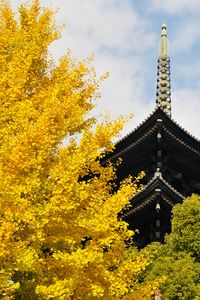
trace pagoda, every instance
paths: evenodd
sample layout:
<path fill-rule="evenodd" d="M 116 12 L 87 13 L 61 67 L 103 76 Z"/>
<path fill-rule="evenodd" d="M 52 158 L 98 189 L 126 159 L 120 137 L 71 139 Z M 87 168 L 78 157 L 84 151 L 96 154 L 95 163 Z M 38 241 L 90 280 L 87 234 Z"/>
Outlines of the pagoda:
<path fill-rule="evenodd" d="M 128 222 L 131 229 L 138 229 L 138 233 L 135 237 L 135 243 L 140 249 L 153 241 L 163 241 L 165 233 L 169 233 L 171 229 L 170 221 L 172 208 L 175 204 L 180 203 L 188 196 L 194 193 L 200 194 L 200 141 L 195 138 L 172 119 L 171 112 L 171 94 L 170 71 L 170 60 L 168 51 L 167 30 L 166 25 L 163 23 L 161 33 L 161 42 L 160 51 L 157 68 L 157 80 L 156 103 L 155 109 L 138 127 L 116 143 L 114 151 L 106 156 L 103 163 L 111 162 L 115 163 L 121 158 L 121 163 L 117 168 L 117 177 L 116 184 L 130 175 L 134 177 L 142 170 L 146 172 L 143 181 L 143 187 L 139 193 L 135 195 L 130 199 L 131 207 L 121 215 Z"/>

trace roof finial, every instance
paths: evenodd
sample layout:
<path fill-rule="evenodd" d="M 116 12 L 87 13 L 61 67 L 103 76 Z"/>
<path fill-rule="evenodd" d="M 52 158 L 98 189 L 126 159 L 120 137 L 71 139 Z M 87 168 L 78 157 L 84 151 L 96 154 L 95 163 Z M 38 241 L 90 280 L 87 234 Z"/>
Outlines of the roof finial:
<path fill-rule="evenodd" d="M 167 33 L 167 28 L 166 24 L 163 24 L 161 28 L 161 40 L 160 53 L 160 57 L 164 57 L 168 56 L 168 48 Z"/>
<path fill-rule="evenodd" d="M 160 107 L 164 112 L 170 116 L 171 116 L 171 93 L 170 72 L 170 60 L 168 50 L 167 32 L 167 28 L 165 24 L 163 24 L 161 28 L 161 38 L 160 55 L 158 59 L 157 76 L 157 88 L 156 101 L 157 107 Z"/>

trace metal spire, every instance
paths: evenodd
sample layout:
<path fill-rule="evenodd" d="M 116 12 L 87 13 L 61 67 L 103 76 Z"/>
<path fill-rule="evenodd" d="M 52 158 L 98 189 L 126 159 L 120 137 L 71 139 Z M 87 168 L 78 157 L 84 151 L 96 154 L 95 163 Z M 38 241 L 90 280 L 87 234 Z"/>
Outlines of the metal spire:
<path fill-rule="evenodd" d="M 161 107 L 165 113 L 171 116 L 171 94 L 170 73 L 170 60 L 168 50 L 167 29 L 166 25 L 164 24 L 163 23 L 161 30 L 161 38 L 160 51 L 160 55 L 158 59 L 157 74 L 157 84 L 156 103 L 157 107 Z"/>

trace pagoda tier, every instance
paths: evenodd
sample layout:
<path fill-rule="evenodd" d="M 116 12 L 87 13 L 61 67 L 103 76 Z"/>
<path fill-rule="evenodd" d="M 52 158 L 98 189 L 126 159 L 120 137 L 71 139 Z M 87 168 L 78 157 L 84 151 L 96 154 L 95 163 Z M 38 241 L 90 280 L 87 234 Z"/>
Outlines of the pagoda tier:
<path fill-rule="evenodd" d="M 146 175 L 144 179 L 144 185 L 151 179 L 158 167 L 166 181 L 186 197 L 192 193 L 200 193 L 200 142 L 181 127 L 160 108 L 158 107 L 143 123 L 117 143 L 114 151 L 106 156 L 106 161 L 116 162 L 120 158 L 122 162 L 117 170 L 117 174 L 118 182 L 130 175 L 135 176 L 142 170 L 145 170 Z"/>
<path fill-rule="evenodd" d="M 163 179 L 161 171 L 156 171 L 153 177 L 143 189 L 130 200 L 132 206 L 129 210 L 123 213 L 122 218 L 126 220 L 129 224 L 130 229 L 139 229 L 139 234 L 136 233 L 135 238 L 135 244 L 140 248 L 144 247 L 147 244 L 157 240 L 162 241 L 165 233 L 169 233 L 171 229 L 170 219 L 171 217 L 171 210 L 174 205 L 183 201 L 184 196 L 174 189 L 167 181 Z"/>
<path fill-rule="evenodd" d="M 196 193 L 200 194 L 200 142 L 192 136 L 175 122 L 161 107 L 157 107 L 155 111 L 140 125 L 133 131 L 117 143 L 113 152 L 108 154 L 102 163 L 105 164 L 108 162 L 116 163 L 121 158 L 121 162 L 117 169 L 117 185 L 122 180 L 130 175 L 134 177 L 141 171 L 145 171 L 145 176 L 143 179 L 143 188 L 141 192 L 131 199 L 131 207 L 128 211 L 123 213 L 123 217 L 129 224 L 131 229 L 139 229 L 139 236 L 136 235 L 136 242 L 140 248 L 154 240 L 163 241 L 163 237 L 166 232 L 170 232 L 170 226 L 171 210 L 174 204 L 182 202 L 184 198 L 192 193 Z M 155 206 L 159 207 L 159 213 Z"/>

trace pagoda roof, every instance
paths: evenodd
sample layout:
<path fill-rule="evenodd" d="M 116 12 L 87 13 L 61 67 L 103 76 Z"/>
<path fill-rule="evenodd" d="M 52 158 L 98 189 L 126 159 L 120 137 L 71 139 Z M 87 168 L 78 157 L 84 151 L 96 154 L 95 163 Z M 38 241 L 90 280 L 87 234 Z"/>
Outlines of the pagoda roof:
<path fill-rule="evenodd" d="M 129 175 L 136 176 L 141 170 L 145 170 L 152 166 L 152 161 L 156 160 L 157 146 L 157 135 L 160 129 L 162 137 L 162 150 L 163 154 L 169 157 L 167 162 L 168 166 L 178 170 L 182 173 L 194 178 L 195 176 L 200 183 L 200 141 L 197 139 L 184 129 L 159 107 L 157 107 L 144 121 L 131 132 L 116 143 L 113 152 L 109 153 L 103 158 L 102 162 L 104 165 L 108 161 L 115 163 L 119 158 L 122 159 L 122 163 L 118 168 L 119 181 Z"/>
<path fill-rule="evenodd" d="M 148 117 L 133 130 L 122 138 L 115 144 L 115 148 L 113 152 L 106 156 L 113 161 L 114 160 L 122 156 L 122 154 L 127 152 L 131 149 L 136 147 L 145 140 L 151 135 L 157 131 L 159 118 L 161 119 L 163 124 L 163 131 L 165 132 L 179 143 L 194 153 L 200 156 L 200 140 L 199 140 L 181 126 L 174 120 L 168 115 L 164 112 L 162 108 L 157 107 Z"/>
<path fill-rule="evenodd" d="M 123 218 L 125 218 L 130 215 L 137 214 L 138 212 L 154 202 L 156 203 L 156 202 L 159 197 L 159 201 L 163 200 L 167 206 L 172 207 L 176 204 L 181 203 L 185 197 L 173 187 L 162 177 L 162 173 L 158 171 L 156 171 L 152 179 L 142 188 L 142 190 L 135 195 L 130 199 L 131 207 L 125 212 L 123 212 Z"/>

